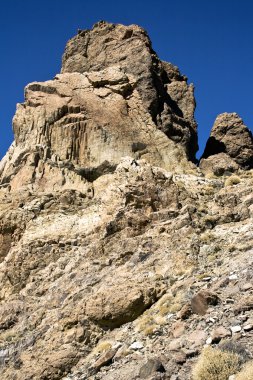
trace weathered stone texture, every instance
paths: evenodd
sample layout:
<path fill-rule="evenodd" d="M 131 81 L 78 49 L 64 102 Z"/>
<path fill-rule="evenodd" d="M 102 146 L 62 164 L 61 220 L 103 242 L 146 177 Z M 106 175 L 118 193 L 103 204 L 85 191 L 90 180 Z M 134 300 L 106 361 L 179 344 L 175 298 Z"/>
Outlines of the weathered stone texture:
<path fill-rule="evenodd" d="M 242 119 L 235 113 L 223 113 L 217 117 L 206 145 L 202 158 L 201 166 L 206 166 L 207 164 L 204 160 L 215 156 L 214 161 L 219 162 L 222 156 L 222 160 L 226 159 L 227 163 L 228 171 L 236 169 L 236 165 L 238 165 L 242 168 L 249 169 L 253 168 L 253 139 L 251 131 L 245 126 Z M 234 161 L 234 165 L 229 162 L 229 158 Z M 220 155 L 222 152 L 223 156 Z"/>
<path fill-rule="evenodd" d="M 217 119 L 212 135 L 227 149 L 221 152 L 212 148 L 198 169 L 192 162 L 197 147 L 193 87 L 174 65 L 158 60 L 144 29 L 133 25 L 128 27 L 101 22 L 89 31 L 82 31 L 68 42 L 64 56 L 62 72 L 52 80 L 42 83 L 30 83 L 25 90 L 25 102 L 19 105 L 13 121 L 15 140 L 0 165 L 0 380 L 136 380 L 140 378 L 154 380 L 189 380 L 193 364 L 205 344 L 217 344 L 225 339 L 244 345 L 253 354 L 252 323 L 252 239 L 253 217 L 252 172 L 244 169 L 251 166 L 251 135 L 236 114 L 226 114 Z M 234 178 L 227 178 L 233 171 L 238 174 Z M 217 176 L 203 176 L 210 171 Z"/>

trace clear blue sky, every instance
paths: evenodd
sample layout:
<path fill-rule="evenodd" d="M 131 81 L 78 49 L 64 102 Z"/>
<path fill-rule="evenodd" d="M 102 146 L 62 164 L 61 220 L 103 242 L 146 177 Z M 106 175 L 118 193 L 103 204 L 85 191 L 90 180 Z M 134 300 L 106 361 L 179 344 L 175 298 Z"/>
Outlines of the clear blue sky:
<path fill-rule="evenodd" d="M 253 69 L 252 65 L 253 57 L 253 0 L 129 0 L 125 1 L 115 0 L 100 1 L 92 0 L 1 0 L 0 21 L 0 38 L 1 48 L 0 71 L 1 80 L 0 101 L 0 158 L 4 155 L 13 138 L 11 124 L 17 102 L 23 102 L 23 87 L 31 81 L 41 81 L 53 78 L 60 70 L 61 58 L 67 40 L 75 34 L 78 28 L 87 29 L 100 20 L 118 23 L 130 24 L 134 23 L 143 26 L 148 32 L 152 40 L 154 49 L 162 59 L 176 64 L 195 86 L 195 92 L 197 103 L 196 118 L 199 125 L 199 144 L 201 153 L 216 115 L 223 112 L 238 112 L 248 127 L 253 127 Z"/>

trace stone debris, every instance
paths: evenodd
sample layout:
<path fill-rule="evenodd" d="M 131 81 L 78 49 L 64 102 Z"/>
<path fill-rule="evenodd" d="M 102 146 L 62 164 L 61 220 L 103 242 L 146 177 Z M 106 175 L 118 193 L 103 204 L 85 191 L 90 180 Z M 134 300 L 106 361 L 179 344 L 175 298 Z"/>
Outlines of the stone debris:
<path fill-rule="evenodd" d="M 243 328 L 239 325 L 235 325 L 237 326 L 231 326 L 230 328 L 232 332 L 233 333 L 237 333 L 241 331 L 242 329 Z"/>

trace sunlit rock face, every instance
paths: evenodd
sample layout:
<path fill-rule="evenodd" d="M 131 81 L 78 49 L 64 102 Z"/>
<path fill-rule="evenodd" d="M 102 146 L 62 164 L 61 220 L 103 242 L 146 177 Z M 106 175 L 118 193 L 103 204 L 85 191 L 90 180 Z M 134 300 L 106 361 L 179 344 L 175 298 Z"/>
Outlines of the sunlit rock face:
<path fill-rule="evenodd" d="M 238 342 L 242 360 L 253 354 L 252 322 L 252 254 L 253 202 L 251 166 L 251 135 L 236 114 L 225 114 L 217 119 L 210 139 L 214 137 L 225 150 L 219 151 L 210 142 L 198 169 L 194 162 L 197 145 L 193 87 L 174 65 L 159 60 L 145 31 L 136 25 L 124 26 L 100 22 L 88 31 L 82 31 L 68 42 L 63 58 L 62 71 L 52 81 L 30 83 L 25 90 L 25 102 L 18 105 L 13 121 L 15 140 L 0 165 L 0 380 L 125 380 L 150 379 L 157 380 L 190 380 L 192 368 L 206 342 L 216 345 L 226 337 L 229 347 Z M 246 356 L 241 346 L 248 348 Z"/>
<path fill-rule="evenodd" d="M 206 145 L 202 158 L 202 161 L 200 167 L 205 168 L 212 165 L 212 163 L 223 168 L 228 171 L 235 171 L 239 168 L 249 169 L 253 168 L 253 139 L 251 131 L 245 126 L 242 119 L 235 113 L 224 113 L 217 116 L 209 138 Z"/>
<path fill-rule="evenodd" d="M 197 144 L 196 123 L 194 119 L 195 102 L 192 85 L 188 85 L 186 77 L 181 75 L 176 67 L 168 63 L 160 61 L 152 49 L 150 40 L 143 29 L 134 25 L 129 27 L 99 22 L 91 31 L 82 31 L 68 42 L 63 58 L 62 73 L 57 75 L 54 79 L 43 83 L 30 83 L 25 90 L 25 102 L 18 105 L 13 121 L 13 126 L 15 137 L 15 148 L 5 160 L 5 169 L 2 181 L 7 183 L 17 169 L 16 161 L 29 162 L 30 168 L 22 177 L 26 177 L 25 184 L 33 181 L 34 187 L 41 176 L 45 164 L 55 168 L 61 163 L 65 168 L 81 175 L 88 180 L 94 179 L 102 173 L 114 170 L 122 157 L 129 156 L 137 159 L 143 158 L 154 165 L 173 170 L 182 171 L 192 166 L 189 160 L 194 161 Z"/>

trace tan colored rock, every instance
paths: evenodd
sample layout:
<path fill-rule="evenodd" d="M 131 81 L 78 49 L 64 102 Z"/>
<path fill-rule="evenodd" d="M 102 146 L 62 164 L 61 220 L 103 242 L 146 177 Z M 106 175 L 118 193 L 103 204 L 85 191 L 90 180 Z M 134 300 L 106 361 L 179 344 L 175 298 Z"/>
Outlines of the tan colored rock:
<path fill-rule="evenodd" d="M 219 297 L 214 293 L 207 291 L 203 290 L 205 291 L 201 291 L 194 296 L 191 300 L 191 306 L 193 313 L 201 315 L 205 314 L 210 304 L 211 305 L 217 305 L 219 301 Z"/>
<path fill-rule="evenodd" d="M 200 164 L 199 166 L 202 172 L 206 174 L 213 174 L 217 176 L 228 175 L 237 171 L 238 171 L 239 167 L 239 166 L 228 154 L 224 153 L 217 153 L 219 154 L 212 155 L 205 159 L 201 159 Z"/>
<path fill-rule="evenodd" d="M 86 305 L 86 315 L 92 320 L 102 326 L 109 327 L 117 327 L 123 324 L 134 320 L 157 300 L 159 291 L 153 288 L 145 288 L 145 284 L 133 284 L 128 285 L 124 284 L 116 284 L 110 287 L 99 289 L 90 299 Z"/>
<path fill-rule="evenodd" d="M 110 350 L 109 350 L 103 354 L 97 359 L 92 368 L 92 372 L 96 373 L 98 371 L 104 366 L 109 365 L 114 357 L 117 351 L 116 349 L 112 349 Z"/>
<path fill-rule="evenodd" d="M 207 338 L 207 335 L 205 331 L 201 330 L 196 330 L 191 333 L 191 334 L 187 336 L 187 340 L 191 342 L 194 347 L 196 347 L 200 346 L 204 344 Z"/>
<path fill-rule="evenodd" d="M 194 159 L 197 147 L 196 132 L 196 124 L 194 117 L 195 102 L 193 92 L 193 85 L 188 86 L 186 77 L 181 75 L 177 67 L 165 62 L 161 62 L 153 50 L 148 36 L 145 30 L 136 25 L 125 26 L 116 24 L 111 24 L 103 21 L 94 25 L 93 29 L 80 31 L 78 35 L 71 39 L 67 44 L 63 58 L 62 73 L 77 72 L 81 73 L 93 71 L 97 71 L 120 64 L 121 70 L 127 74 L 136 78 L 136 88 L 143 103 L 144 108 L 149 112 L 156 125 L 166 133 L 170 138 L 184 146 L 190 159 Z"/>
<path fill-rule="evenodd" d="M 189 318 L 192 313 L 191 305 L 189 304 L 185 304 L 187 305 L 184 305 L 180 311 L 179 310 L 178 317 L 183 320 L 184 320 Z"/>
<path fill-rule="evenodd" d="M 212 341 L 213 343 L 217 343 L 222 339 L 227 338 L 231 336 L 231 331 L 222 326 L 220 326 L 218 327 L 212 331 L 211 336 Z"/>
<path fill-rule="evenodd" d="M 156 359 L 151 358 L 153 359 L 148 359 L 146 363 L 141 367 L 139 373 L 139 377 L 142 379 L 146 379 L 153 375 L 154 375 L 157 373 L 165 373 L 166 371 L 161 361 L 160 360 L 155 358 Z"/>
<path fill-rule="evenodd" d="M 178 321 L 176 322 L 174 322 L 172 326 L 172 331 L 171 331 L 174 338 L 178 338 L 178 337 L 182 336 L 185 331 L 186 324 L 184 322 Z"/>
<path fill-rule="evenodd" d="M 236 164 L 243 168 L 249 169 L 253 167 L 253 139 L 251 131 L 245 126 L 242 119 L 235 113 L 224 113 L 217 116 L 209 138 L 206 145 L 205 150 L 201 159 L 206 159 L 211 156 L 215 156 L 215 159 L 219 161 L 216 166 L 218 171 L 223 170 L 222 167 L 227 170 L 235 169 L 236 166 L 231 163 L 223 154 L 222 158 L 219 154 L 224 153 L 234 160 Z M 202 167 L 206 167 L 208 165 L 205 161 L 200 163 Z M 221 169 L 218 169 L 219 165 Z"/>

